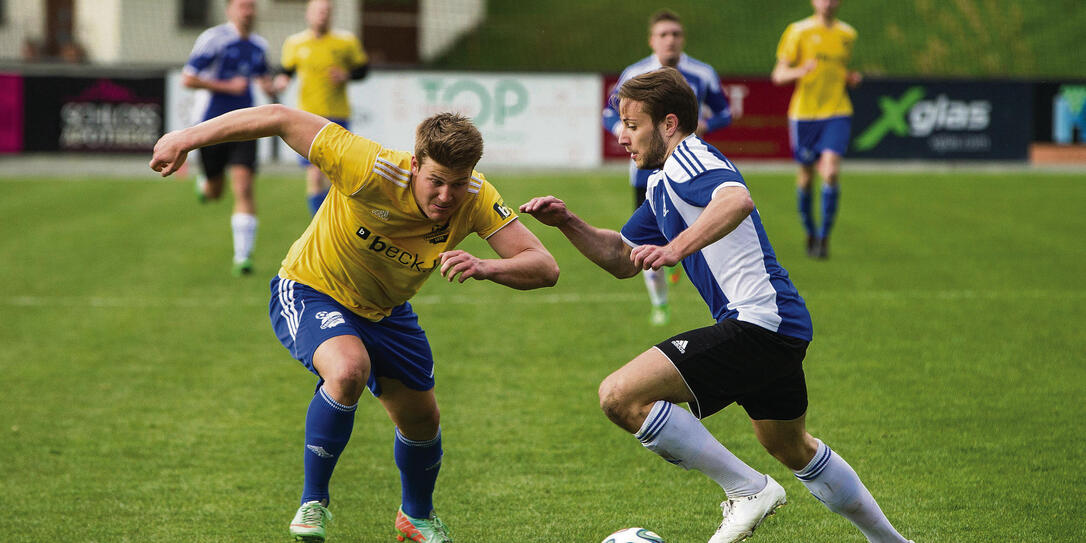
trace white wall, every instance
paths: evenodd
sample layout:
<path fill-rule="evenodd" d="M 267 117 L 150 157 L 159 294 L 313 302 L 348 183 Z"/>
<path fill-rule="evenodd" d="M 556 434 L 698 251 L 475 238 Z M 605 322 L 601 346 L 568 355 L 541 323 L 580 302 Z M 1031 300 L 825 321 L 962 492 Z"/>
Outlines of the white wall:
<path fill-rule="evenodd" d="M 74 4 L 73 24 L 73 33 L 78 41 L 84 48 L 87 58 L 99 62 L 116 62 L 120 60 L 122 32 L 121 24 L 122 20 L 122 0 L 95 0 L 78 2 Z"/>
<path fill-rule="evenodd" d="M 441 55 L 464 34 L 472 30 L 483 22 L 486 12 L 486 0 L 421 0 L 419 19 L 419 54 L 422 61 L 429 61 Z"/>
<path fill-rule="evenodd" d="M 5 24 L 0 27 L 0 60 L 19 60 L 22 56 L 21 50 L 24 41 L 28 39 L 41 40 L 44 34 L 44 1 L 38 0 L 7 0 L 6 11 L 7 19 Z"/>

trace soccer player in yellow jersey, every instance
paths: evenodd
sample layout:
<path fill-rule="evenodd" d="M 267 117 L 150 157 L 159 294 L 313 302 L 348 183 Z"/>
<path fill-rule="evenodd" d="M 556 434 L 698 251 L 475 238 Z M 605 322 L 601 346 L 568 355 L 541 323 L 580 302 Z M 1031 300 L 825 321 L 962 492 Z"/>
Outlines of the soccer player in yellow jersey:
<path fill-rule="evenodd" d="M 297 74 L 299 79 L 298 108 L 321 116 L 349 129 L 350 106 L 346 91 L 348 81 L 364 79 L 368 71 L 368 59 L 357 37 L 346 31 L 332 30 L 330 26 L 332 7 L 332 0 L 309 0 L 305 15 L 307 29 L 287 38 L 283 46 L 281 58 L 282 70 L 275 80 L 276 87 L 280 92 L 286 88 L 292 75 Z M 328 181 L 319 168 L 312 164 L 304 157 L 299 157 L 299 161 L 306 170 L 306 188 L 307 200 L 311 213 L 316 214 L 329 189 Z"/>
<path fill-rule="evenodd" d="M 349 439 L 358 400 L 367 386 L 395 423 L 394 457 L 401 474 L 402 502 L 394 524 L 402 537 L 417 543 L 451 542 L 446 526 L 434 515 L 432 497 L 442 456 L 439 413 L 434 393 L 433 360 L 429 344 L 408 301 L 436 269 L 447 281 L 488 280 L 520 290 L 554 286 L 560 272 L 553 257 L 504 202 L 494 187 L 474 167 L 482 155 L 483 137 L 469 119 L 449 112 L 436 115 L 418 124 L 414 152 L 394 151 L 352 133 L 320 116 L 281 105 L 268 105 L 231 112 L 184 130 L 165 134 L 156 145 L 150 167 L 166 176 L 177 170 L 192 149 L 223 142 L 278 136 L 299 153 L 305 155 L 329 177 L 332 186 L 327 199 L 300 238 L 294 243 L 271 285 L 270 317 L 278 338 L 290 353 L 321 379 L 306 416 L 304 459 L 305 479 L 300 506 L 289 528 L 298 541 L 325 541 L 331 474 Z M 473 232 L 486 240 L 500 258 L 482 259 L 454 247 Z"/>
<path fill-rule="evenodd" d="M 848 69 L 857 33 L 852 27 L 835 17 L 841 0 L 812 0 L 814 15 L 789 25 L 782 36 L 777 49 L 777 62 L 770 76 L 776 85 L 795 84 L 788 112 L 793 156 L 800 166 L 797 176 L 797 195 L 799 212 L 807 235 L 807 255 L 816 258 L 827 258 L 829 237 L 838 208 L 840 163 L 849 143 L 852 108 L 845 86 L 855 87 L 862 81 L 862 74 Z M 822 181 L 822 227 L 816 230 L 812 214 L 812 183 L 816 161 Z"/>

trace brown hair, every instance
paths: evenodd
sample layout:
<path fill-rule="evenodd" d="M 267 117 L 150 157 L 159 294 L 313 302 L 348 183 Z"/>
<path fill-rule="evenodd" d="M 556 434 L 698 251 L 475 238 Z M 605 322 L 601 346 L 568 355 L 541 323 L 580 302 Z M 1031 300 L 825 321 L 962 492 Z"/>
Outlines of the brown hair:
<path fill-rule="evenodd" d="M 632 78 L 623 84 L 616 96 L 617 101 L 623 99 L 641 102 L 654 125 L 663 121 L 669 113 L 677 116 L 680 131 L 686 133 L 694 133 L 698 123 L 698 105 L 697 100 L 690 86 L 677 69 L 664 67 Z"/>
<path fill-rule="evenodd" d="M 662 21 L 670 21 L 682 25 L 681 19 L 677 13 L 667 9 L 661 9 L 652 14 L 649 18 L 648 31 L 651 36 L 653 27 L 658 23 Z"/>
<path fill-rule="evenodd" d="M 428 118 L 421 122 L 416 129 L 415 148 L 415 157 L 421 163 L 428 158 L 445 167 L 454 170 L 474 168 L 482 156 L 483 150 L 483 140 L 479 131 L 467 117 L 456 113 L 439 113 Z"/>

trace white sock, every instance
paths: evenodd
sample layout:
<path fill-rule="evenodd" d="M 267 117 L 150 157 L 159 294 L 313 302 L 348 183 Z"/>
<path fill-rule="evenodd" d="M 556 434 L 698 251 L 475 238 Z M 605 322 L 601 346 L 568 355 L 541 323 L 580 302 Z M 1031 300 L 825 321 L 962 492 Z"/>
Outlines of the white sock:
<path fill-rule="evenodd" d="M 666 280 L 666 275 L 662 271 L 646 270 L 643 273 L 645 283 L 653 306 L 661 306 L 668 304 L 668 286 Z"/>
<path fill-rule="evenodd" d="M 851 521 L 871 543 L 904 543 L 908 541 L 896 531 L 882 512 L 878 504 L 848 463 L 818 439 L 819 446 L 809 465 L 794 474 L 827 508 Z"/>
<path fill-rule="evenodd" d="M 764 475 L 751 468 L 733 454 L 711 435 L 705 427 L 689 412 L 669 402 L 657 401 L 640 429 L 634 436 L 647 448 L 671 463 L 689 469 L 700 471 L 715 481 L 722 487 L 729 498 L 736 498 L 755 494 L 765 488 L 767 481 Z"/>
<path fill-rule="evenodd" d="M 258 225 L 258 218 L 254 215 L 243 213 L 234 213 L 231 217 L 231 225 L 233 233 L 234 249 L 234 263 L 241 262 L 250 258 L 255 241 L 256 233 Z"/>

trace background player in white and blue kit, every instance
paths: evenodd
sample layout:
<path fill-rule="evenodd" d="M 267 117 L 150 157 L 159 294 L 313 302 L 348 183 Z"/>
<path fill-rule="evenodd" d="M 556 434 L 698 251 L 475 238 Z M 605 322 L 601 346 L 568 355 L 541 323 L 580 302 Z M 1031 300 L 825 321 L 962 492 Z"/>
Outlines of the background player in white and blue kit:
<path fill-rule="evenodd" d="M 683 50 L 685 43 L 684 30 L 678 15 L 668 10 L 660 10 L 649 18 L 649 45 L 653 53 L 626 68 L 609 94 L 610 98 L 603 111 L 603 127 L 618 137 L 621 126 L 620 117 L 614 97 L 620 87 L 631 78 L 666 66 L 676 68 L 682 75 L 694 92 L 699 108 L 699 118 L 695 132 L 698 136 L 729 125 L 732 119 L 729 103 L 720 86 L 720 79 L 712 67 L 685 54 Z M 664 275 L 647 269 L 644 275 L 652 306 L 650 322 L 657 325 L 666 324 L 670 318 L 668 302 L 668 285 Z M 641 205 L 645 198 L 645 191 L 650 170 L 641 169 L 631 160 L 630 167 L 630 182 L 634 190 L 635 209 Z M 680 270 L 676 267 L 670 277 L 671 282 L 677 282 Z"/>
<path fill-rule="evenodd" d="M 183 69 L 182 82 L 186 87 L 205 91 L 200 97 L 203 113 L 197 121 L 204 121 L 231 111 L 253 106 L 251 81 L 255 79 L 266 93 L 274 94 L 267 59 L 268 41 L 252 32 L 256 13 L 256 0 L 228 0 L 226 7 L 227 22 L 205 30 L 197 39 L 190 57 Z M 221 198 L 225 172 L 228 168 L 235 199 L 231 219 L 234 246 L 233 269 L 235 276 L 252 273 L 251 254 L 255 239 L 258 223 L 253 195 L 253 181 L 256 168 L 256 141 L 226 143 L 202 149 L 200 156 L 205 181 L 198 182 L 198 197 L 203 201 Z"/>
<path fill-rule="evenodd" d="M 697 121 L 697 100 L 677 70 L 665 68 L 627 80 L 618 93 L 622 127 L 618 137 L 640 169 L 651 169 L 646 200 L 619 232 L 593 227 L 568 210 L 562 201 L 552 196 L 534 198 L 519 208 L 560 231 L 588 258 L 620 279 L 681 262 L 692 282 L 709 307 L 716 324 L 676 335 L 649 349 L 606 378 L 599 388 L 600 406 L 613 422 L 635 435 L 644 446 L 673 464 L 702 472 L 720 485 L 727 497 L 721 505 L 724 518 L 709 543 L 727 543 L 744 539 L 775 509 L 786 502 L 785 490 L 769 476 L 755 471 L 716 440 L 699 421 L 736 401 L 746 409 L 761 444 L 796 476 L 826 507 L 850 520 L 871 542 L 904 542 L 847 462 L 806 431 L 807 394 L 802 362 L 814 332 L 804 301 L 776 259 L 744 179 L 728 159 L 694 134 Z M 674 404 L 688 402 L 693 413 Z"/>

